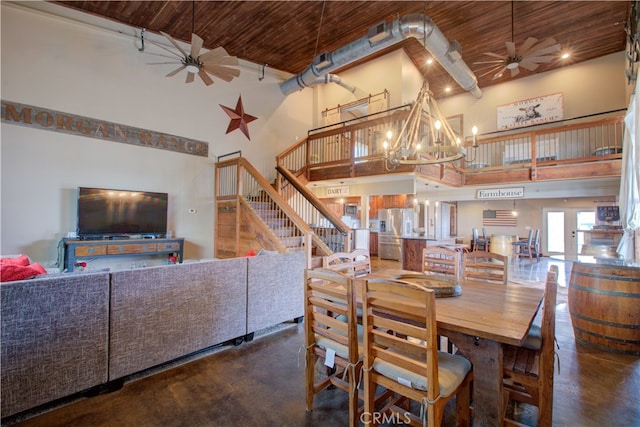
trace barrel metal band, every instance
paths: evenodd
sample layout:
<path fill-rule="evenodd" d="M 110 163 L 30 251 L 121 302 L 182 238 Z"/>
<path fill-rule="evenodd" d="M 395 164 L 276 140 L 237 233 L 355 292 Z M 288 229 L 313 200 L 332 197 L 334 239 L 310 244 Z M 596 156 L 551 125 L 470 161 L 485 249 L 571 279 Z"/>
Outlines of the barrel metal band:
<path fill-rule="evenodd" d="M 621 292 L 615 291 L 605 290 L 574 284 L 573 283 L 568 286 L 573 289 L 584 291 L 595 294 L 631 298 L 640 298 L 640 292 Z"/>
<path fill-rule="evenodd" d="M 585 316 L 577 313 L 572 313 L 571 316 L 577 319 L 583 320 L 602 325 L 614 327 L 623 329 L 640 330 L 640 325 L 634 324 L 627 324 L 612 322 Z"/>

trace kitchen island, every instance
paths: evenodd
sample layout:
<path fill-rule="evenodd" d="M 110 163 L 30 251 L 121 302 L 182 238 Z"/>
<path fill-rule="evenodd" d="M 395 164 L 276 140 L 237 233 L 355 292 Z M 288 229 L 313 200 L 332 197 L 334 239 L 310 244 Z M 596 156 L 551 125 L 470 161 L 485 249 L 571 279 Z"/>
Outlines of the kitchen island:
<path fill-rule="evenodd" d="M 422 271 L 422 255 L 423 249 L 427 246 L 442 246 L 461 247 L 464 245 L 455 245 L 455 238 L 437 239 L 431 236 L 421 236 L 417 234 L 415 235 L 402 237 L 402 268 L 405 270 Z"/>

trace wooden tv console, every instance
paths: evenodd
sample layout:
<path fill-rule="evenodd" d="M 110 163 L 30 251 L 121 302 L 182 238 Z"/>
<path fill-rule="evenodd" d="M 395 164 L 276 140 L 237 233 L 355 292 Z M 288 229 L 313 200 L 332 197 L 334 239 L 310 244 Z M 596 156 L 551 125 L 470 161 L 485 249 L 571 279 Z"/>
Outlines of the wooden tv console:
<path fill-rule="evenodd" d="M 164 254 L 176 256 L 177 262 L 181 263 L 183 259 L 184 238 L 154 238 L 152 239 L 120 239 L 86 240 L 63 239 L 64 247 L 64 270 L 69 272 L 73 271 L 76 264 L 84 259 L 89 259 L 102 257 L 150 255 Z"/>

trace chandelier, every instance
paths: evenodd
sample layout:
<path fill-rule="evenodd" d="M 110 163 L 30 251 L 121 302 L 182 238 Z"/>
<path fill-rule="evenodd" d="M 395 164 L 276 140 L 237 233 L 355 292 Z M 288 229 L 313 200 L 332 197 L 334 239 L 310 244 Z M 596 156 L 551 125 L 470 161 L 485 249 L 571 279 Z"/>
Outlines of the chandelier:
<path fill-rule="evenodd" d="M 449 123 L 442 114 L 429 88 L 429 81 L 425 78 L 417 97 L 410 110 L 407 118 L 392 145 L 387 139 L 383 143 L 385 158 L 385 165 L 389 171 L 401 164 L 408 165 L 423 165 L 447 163 L 467 158 L 467 151 L 461 141 L 461 137 L 454 132 Z M 477 126 L 473 126 L 473 143 L 470 148 L 477 149 Z M 386 136 L 390 141 L 393 137 L 393 131 L 389 130 Z"/>

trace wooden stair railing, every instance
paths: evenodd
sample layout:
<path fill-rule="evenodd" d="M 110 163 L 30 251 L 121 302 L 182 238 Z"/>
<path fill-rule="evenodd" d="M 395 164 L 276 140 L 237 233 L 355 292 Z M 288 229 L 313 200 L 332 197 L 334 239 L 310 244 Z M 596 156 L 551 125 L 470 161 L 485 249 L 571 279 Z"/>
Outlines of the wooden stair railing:
<path fill-rule="evenodd" d="M 284 182 L 276 185 L 278 192 L 245 158 L 240 157 L 216 163 L 216 241 L 215 256 L 220 258 L 241 256 L 251 251 L 256 252 L 261 249 L 282 252 L 306 250 L 309 267 L 314 265 L 313 256 L 319 257 L 329 255 L 336 251 L 350 250 L 352 240 L 352 231 L 336 214 L 331 211 L 289 171 L 285 169 L 278 170 Z M 317 223 L 331 224 L 327 227 L 318 227 Z"/>
<path fill-rule="evenodd" d="M 311 236 L 313 232 L 307 223 L 293 210 L 264 177 L 244 158 L 240 157 L 216 163 L 216 207 L 215 254 L 216 258 L 224 258 L 242 256 L 251 251 L 257 252 L 261 249 L 282 252 L 305 250 L 310 264 L 311 256 Z"/>
<path fill-rule="evenodd" d="M 342 221 L 340 217 L 331 210 L 311 191 L 304 184 L 304 180 L 298 179 L 294 173 L 282 166 L 277 166 L 278 178 L 276 182 L 276 189 L 293 208 L 303 217 L 313 230 L 314 246 L 317 238 L 323 244 L 318 243 L 316 249 L 328 247 L 329 251 L 316 251 L 316 255 L 329 255 L 335 252 L 347 252 L 352 249 L 353 231 Z"/>

